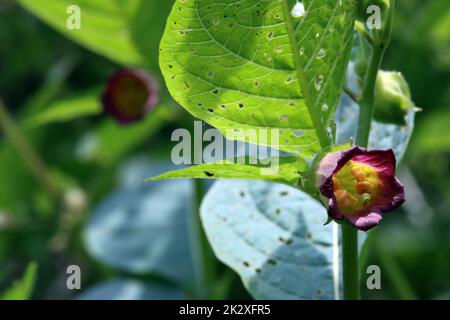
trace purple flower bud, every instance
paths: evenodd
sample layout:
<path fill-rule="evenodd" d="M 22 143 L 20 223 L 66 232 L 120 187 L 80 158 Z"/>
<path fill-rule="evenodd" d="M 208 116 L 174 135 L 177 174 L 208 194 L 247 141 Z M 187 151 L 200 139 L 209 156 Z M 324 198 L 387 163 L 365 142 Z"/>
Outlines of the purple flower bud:
<path fill-rule="evenodd" d="M 395 177 L 396 159 L 392 150 L 370 150 L 357 146 L 347 150 L 327 154 L 319 164 L 316 174 L 316 182 L 325 201 L 328 206 L 328 213 L 331 218 L 338 220 L 347 220 L 358 229 L 366 231 L 377 225 L 382 218 L 383 213 L 391 211 L 397 208 L 405 201 L 404 188 L 401 182 Z"/>
<path fill-rule="evenodd" d="M 158 103 L 158 88 L 156 82 L 152 76 L 141 70 L 131 69 L 122 69 L 113 75 L 108 81 L 102 100 L 104 111 L 110 114 L 121 124 L 127 124 L 142 119 L 146 113 L 152 109 Z"/>

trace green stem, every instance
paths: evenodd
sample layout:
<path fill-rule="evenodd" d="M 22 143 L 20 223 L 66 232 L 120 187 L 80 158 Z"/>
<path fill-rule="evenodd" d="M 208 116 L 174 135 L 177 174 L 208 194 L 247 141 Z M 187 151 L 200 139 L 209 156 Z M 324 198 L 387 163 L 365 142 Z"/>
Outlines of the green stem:
<path fill-rule="evenodd" d="M 356 144 L 362 147 L 367 147 L 368 145 L 370 130 L 374 109 L 374 95 L 376 79 L 384 53 L 384 49 L 383 45 L 376 45 L 375 43 L 371 56 L 368 70 L 366 76 L 363 91 L 360 100 L 360 111 Z M 344 225 L 342 227 L 342 243 L 343 265 L 344 299 L 351 300 L 360 299 L 359 275 L 358 264 L 358 229 Z"/>
<path fill-rule="evenodd" d="M 194 191 L 193 198 L 193 216 L 191 217 L 190 230 L 191 249 L 193 258 L 196 281 L 196 297 L 202 299 L 210 298 L 211 296 L 210 285 L 213 283 L 215 275 L 215 265 L 216 261 L 201 224 L 200 213 L 200 206 L 204 193 L 204 185 L 202 180 L 194 179 L 193 182 Z"/>
<path fill-rule="evenodd" d="M 374 105 L 375 99 L 374 94 L 377 75 L 383 58 L 385 49 L 383 43 L 374 46 L 372 51 L 368 68 L 360 101 L 360 111 L 356 143 L 359 146 L 364 147 L 368 146 L 371 123 L 374 111 Z"/>
<path fill-rule="evenodd" d="M 7 109 L 0 98 L 0 129 L 3 130 L 6 137 L 21 157 L 29 169 L 36 179 L 49 194 L 56 195 L 57 193 L 48 169 L 38 154 L 9 113 Z"/>
<path fill-rule="evenodd" d="M 344 300 L 355 300 L 360 299 L 360 294 L 358 262 L 358 230 L 351 226 L 346 225 L 342 225 L 342 243 L 343 265 L 343 270 Z"/>
<path fill-rule="evenodd" d="M 356 144 L 362 147 L 368 147 L 371 124 L 374 111 L 376 78 L 382 62 L 385 51 L 389 44 L 391 36 L 394 14 L 395 0 L 392 0 L 388 14 L 385 29 L 379 32 L 375 32 L 375 36 L 371 42 L 372 48 L 369 65 L 365 79 L 361 97 L 359 102 L 360 108 Z M 343 265 L 344 299 L 360 299 L 360 295 L 358 261 L 358 230 L 343 224 L 342 229 L 342 243 Z"/>
<path fill-rule="evenodd" d="M 388 14 L 387 15 L 384 30 L 374 32 L 374 36 L 371 43 L 372 47 L 372 52 L 370 58 L 369 64 L 364 83 L 362 94 L 359 102 L 360 106 L 360 110 L 357 135 L 356 140 L 356 144 L 362 147 L 367 147 L 368 145 L 372 118 L 373 118 L 375 97 L 375 91 L 376 79 L 386 50 L 390 43 L 393 25 L 395 8 L 395 0 L 391 0 Z"/>
<path fill-rule="evenodd" d="M 200 231 L 201 227 L 199 221 L 199 207 L 201 199 L 202 193 L 202 187 L 199 180 L 195 179 L 191 182 L 193 182 L 193 205 L 192 216 L 189 217 L 190 223 L 189 225 L 190 229 L 189 236 L 190 234 L 190 245 L 192 256 L 195 280 L 195 292 L 196 298 L 202 299 L 206 298 L 206 291 L 205 289 L 206 285 L 204 265 L 204 260 L 200 235 Z"/>
<path fill-rule="evenodd" d="M 356 140 L 356 144 L 362 147 L 367 147 L 368 145 L 370 130 L 374 109 L 374 96 L 376 79 L 384 53 L 384 44 L 374 44 L 367 73 L 365 79 L 364 86 L 361 97 L 359 101 L 360 105 L 360 110 L 357 135 Z M 358 230 L 353 227 L 342 225 L 342 243 L 343 267 L 344 300 L 353 300 L 360 299 L 360 295 L 358 261 Z"/>

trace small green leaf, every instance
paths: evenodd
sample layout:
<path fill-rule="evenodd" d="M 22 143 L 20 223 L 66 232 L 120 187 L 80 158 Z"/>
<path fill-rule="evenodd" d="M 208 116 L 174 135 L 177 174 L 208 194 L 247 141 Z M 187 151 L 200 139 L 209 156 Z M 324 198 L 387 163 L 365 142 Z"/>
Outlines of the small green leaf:
<path fill-rule="evenodd" d="M 282 183 L 293 186 L 297 186 L 300 178 L 300 172 L 306 170 L 307 164 L 302 158 L 292 157 L 270 158 L 265 161 L 268 165 L 257 164 L 253 165 L 247 163 L 257 163 L 258 160 L 247 157 L 236 158 L 232 161 L 226 160 L 220 162 L 208 163 L 195 166 L 179 170 L 168 172 L 147 180 L 156 180 L 176 178 L 197 178 L 210 179 L 229 178 L 248 179 L 272 181 Z"/>
<path fill-rule="evenodd" d="M 100 95 L 98 90 L 72 98 L 56 102 L 50 105 L 37 114 L 30 116 L 24 120 L 24 126 L 28 128 L 32 128 L 50 124 L 52 123 L 65 122 L 80 118 L 100 114 L 102 110 L 99 97 Z"/>
<path fill-rule="evenodd" d="M 37 272 L 38 267 L 36 262 L 30 262 L 27 267 L 22 278 L 14 283 L 6 292 L 2 295 L 0 300 L 25 300 L 30 299 L 34 286 L 36 280 Z"/>
<path fill-rule="evenodd" d="M 274 147 L 310 158 L 324 146 L 328 145 L 330 138 L 327 131 L 340 95 L 351 47 L 355 12 L 354 0 L 304 0 L 306 12 L 302 18 L 294 18 L 291 13 L 295 1 L 277 0 L 244 0 L 239 2 L 228 0 L 177 0 L 169 17 L 161 45 L 160 64 L 169 90 L 173 97 L 192 114 L 216 127 L 229 139 L 229 130 L 259 129 L 263 128 L 278 129 L 280 134 L 279 144 Z"/>

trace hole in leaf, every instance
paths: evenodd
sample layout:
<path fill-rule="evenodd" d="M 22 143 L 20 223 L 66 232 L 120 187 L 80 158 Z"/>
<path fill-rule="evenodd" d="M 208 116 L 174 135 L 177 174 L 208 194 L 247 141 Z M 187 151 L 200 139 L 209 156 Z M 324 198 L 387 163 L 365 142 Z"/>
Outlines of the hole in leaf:
<path fill-rule="evenodd" d="M 277 261 L 273 259 L 269 259 L 268 262 L 270 264 L 275 266 L 276 264 L 277 266 Z"/>
<path fill-rule="evenodd" d="M 282 243 L 288 245 L 292 243 L 294 241 L 291 239 L 284 239 L 283 237 L 279 237 L 278 240 Z"/>

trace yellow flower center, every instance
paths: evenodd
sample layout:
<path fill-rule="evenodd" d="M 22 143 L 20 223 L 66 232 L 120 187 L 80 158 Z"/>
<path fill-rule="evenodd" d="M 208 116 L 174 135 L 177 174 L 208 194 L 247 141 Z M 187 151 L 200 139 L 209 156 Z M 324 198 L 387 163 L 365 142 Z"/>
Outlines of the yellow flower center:
<path fill-rule="evenodd" d="M 377 171 L 372 166 L 356 162 L 350 160 L 347 164 L 338 171 L 333 178 L 333 185 L 334 195 L 336 199 L 338 208 L 341 213 L 349 215 L 357 214 L 371 206 L 377 194 L 380 183 Z"/>

